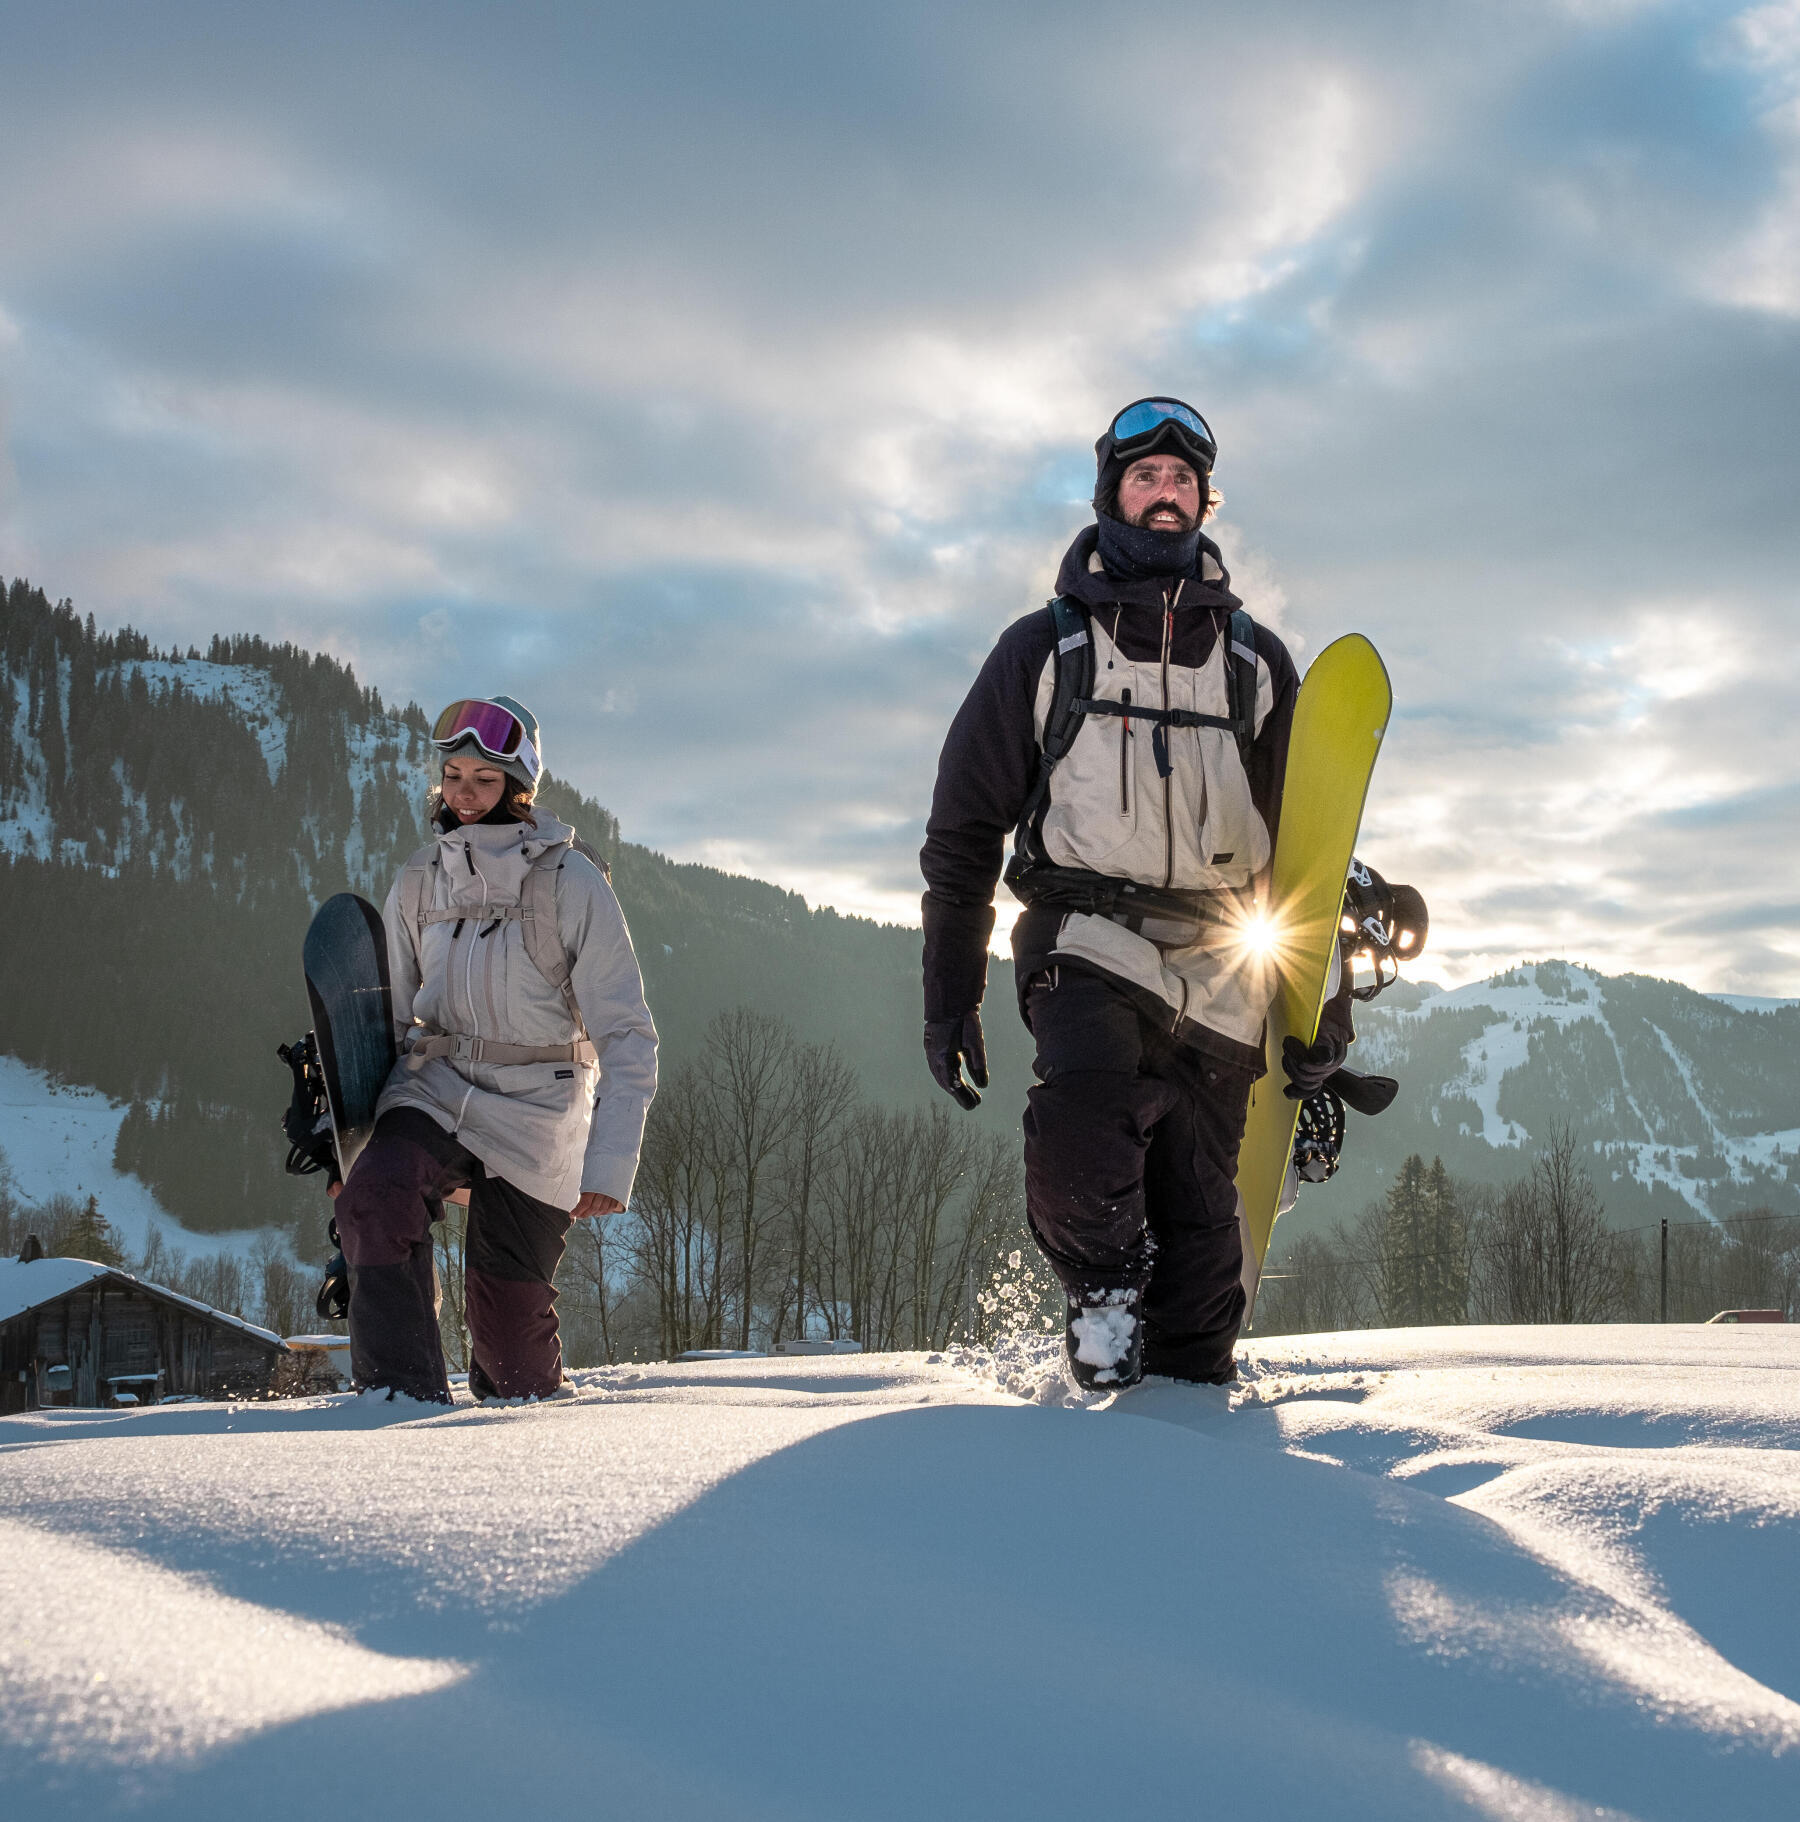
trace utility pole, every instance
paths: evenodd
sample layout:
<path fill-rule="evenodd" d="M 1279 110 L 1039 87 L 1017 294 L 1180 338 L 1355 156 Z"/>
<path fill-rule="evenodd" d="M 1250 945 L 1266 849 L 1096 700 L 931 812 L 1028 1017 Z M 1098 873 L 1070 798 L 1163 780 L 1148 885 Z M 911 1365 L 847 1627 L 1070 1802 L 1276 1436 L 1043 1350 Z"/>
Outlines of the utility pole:
<path fill-rule="evenodd" d="M 1661 1323 L 1667 1323 L 1668 1285 L 1668 1219 L 1663 1217 L 1660 1224 L 1659 1319 Z"/>

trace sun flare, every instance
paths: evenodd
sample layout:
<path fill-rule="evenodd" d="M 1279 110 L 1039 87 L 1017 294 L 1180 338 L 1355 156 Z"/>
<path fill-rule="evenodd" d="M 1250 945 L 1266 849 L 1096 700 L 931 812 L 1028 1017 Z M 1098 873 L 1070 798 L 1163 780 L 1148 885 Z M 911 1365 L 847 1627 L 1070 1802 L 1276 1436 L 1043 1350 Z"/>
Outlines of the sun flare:
<path fill-rule="evenodd" d="M 1233 924 L 1230 934 L 1232 945 L 1244 960 L 1265 966 L 1281 966 L 1291 945 L 1285 921 L 1265 906 L 1254 907 Z"/>

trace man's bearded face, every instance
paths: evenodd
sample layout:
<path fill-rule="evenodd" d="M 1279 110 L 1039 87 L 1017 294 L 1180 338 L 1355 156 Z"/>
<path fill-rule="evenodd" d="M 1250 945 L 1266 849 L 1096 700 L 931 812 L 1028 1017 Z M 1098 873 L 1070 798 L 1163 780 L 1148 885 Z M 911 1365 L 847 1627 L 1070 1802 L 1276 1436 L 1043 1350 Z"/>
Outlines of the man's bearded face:
<path fill-rule="evenodd" d="M 1152 455 L 1131 463 L 1121 479 L 1118 492 L 1118 517 L 1128 524 L 1161 531 L 1187 532 L 1199 524 L 1206 500 L 1205 486 L 1192 464 L 1173 455 Z"/>

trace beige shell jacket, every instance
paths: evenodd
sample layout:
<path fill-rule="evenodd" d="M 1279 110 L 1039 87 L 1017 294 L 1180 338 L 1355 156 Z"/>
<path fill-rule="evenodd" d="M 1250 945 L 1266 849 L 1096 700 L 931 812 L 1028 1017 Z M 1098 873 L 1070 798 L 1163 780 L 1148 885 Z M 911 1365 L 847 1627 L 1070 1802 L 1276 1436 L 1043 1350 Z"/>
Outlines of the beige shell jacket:
<path fill-rule="evenodd" d="M 494 1174 L 541 1201 L 569 1210 L 586 1190 L 629 1202 L 648 1108 L 656 1090 L 657 1037 L 625 919 L 606 877 L 572 846 L 569 827 L 540 811 L 536 824 L 468 825 L 437 835 L 425 896 L 426 909 L 469 913 L 411 931 L 401 911 L 398 881 L 384 908 L 400 1058 L 380 1099 L 378 1111 L 418 1107 L 459 1139 Z M 520 922 L 483 914 L 519 905 L 524 876 L 534 860 L 559 847 L 568 851 L 555 872 L 555 914 L 576 997 L 598 1060 L 495 1064 L 406 1054 L 409 1041 L 430 1031 L 542 1047 L 569 1045 L 580 1037 L 559 991 L 530 960 Z"/>

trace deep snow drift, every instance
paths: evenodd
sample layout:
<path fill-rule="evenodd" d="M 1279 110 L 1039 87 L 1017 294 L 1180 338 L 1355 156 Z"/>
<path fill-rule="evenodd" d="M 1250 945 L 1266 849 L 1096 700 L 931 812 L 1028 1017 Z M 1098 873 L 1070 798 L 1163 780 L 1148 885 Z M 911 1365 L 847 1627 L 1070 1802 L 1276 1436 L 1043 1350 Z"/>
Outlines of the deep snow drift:
<path fill-rule="evenodd" d="M 716 1361 L 580 1373 L 578 1398 L 542 1406 L 444 1411 L 345 1399 L 0 1419 L 0 1785 L 16 1815 L 571 1815 L 762 1818 L 1097 1816 L 1778 1818 L 1800 1814 L 1800 1328 L 1392 1331 L 1246 1344 L 1241 1388 L 1146 1387 L 1079 1406 L 1060 1391 L 1043 1343 L 941 1356 Z"/>

